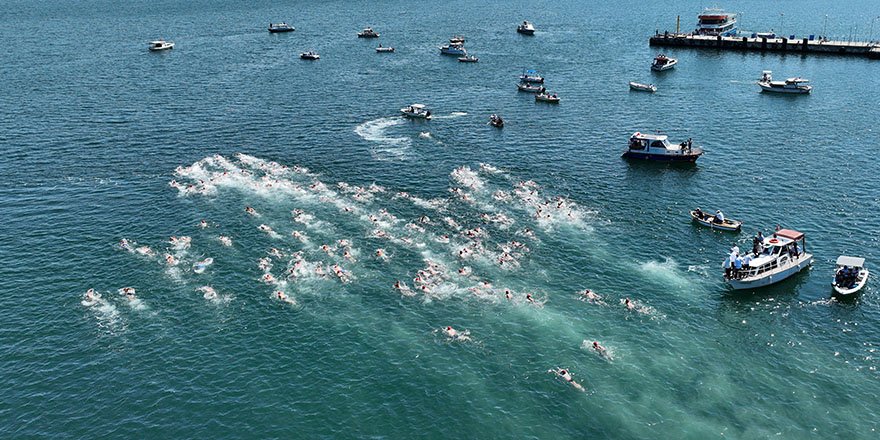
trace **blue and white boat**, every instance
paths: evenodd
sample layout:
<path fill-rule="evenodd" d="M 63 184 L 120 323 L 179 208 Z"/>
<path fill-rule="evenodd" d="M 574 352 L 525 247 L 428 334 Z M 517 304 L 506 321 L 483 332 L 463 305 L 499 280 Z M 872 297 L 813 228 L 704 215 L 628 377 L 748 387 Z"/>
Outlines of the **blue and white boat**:
<path fill-rule="evenodd" d="M 450 44 L 439 47 L 441 54 L 449 55 L 462 56 L 467 56 L 467 52 L 463 45 L 464 44 L 458 44 L 450 43 Z"/>
<path fill-rule="evenodd" d="M 273 23 L 269 23 L 268 31 L 271 33 L 279 33 L 292 32 L 295 30 L 294 27 L 284 22 L 278 23 Z"/>
<path fill-rule="evenodd" d="M 692 147 L 690 140 L 674 145 L 668 141 L 668 136 L 660 134 L 648 134 L 637 132 L 630 137 L 628 148 L 622 155 L 626 158 L 673 162 L 694 162 L 703 154 L 703 150 L 698 147 Z"/>
<path fill-rule="evenodd" d="M 697 27 L 695 31 L 695 35 L 720 36 L 735 36 L 737 33 L 737 14 L 733 13 L 729 13 L 717 8 L 706 8 L 702 13 L 698 15 L 698 20 Z"/>
<path fill-rule="evenodd" d="M 776 283 L 788 278 L 809 266 L 813 260 L 813 255 L 806 252 L 805 234 L 794 230 L 781 229 L 765 239 L 754 251 L 742 257 L 738 256 L 738 248 L 734 248 L 732 253 L 723 263 L 724 277 L 733 289 L 740 290 L 761 287 Z"/>

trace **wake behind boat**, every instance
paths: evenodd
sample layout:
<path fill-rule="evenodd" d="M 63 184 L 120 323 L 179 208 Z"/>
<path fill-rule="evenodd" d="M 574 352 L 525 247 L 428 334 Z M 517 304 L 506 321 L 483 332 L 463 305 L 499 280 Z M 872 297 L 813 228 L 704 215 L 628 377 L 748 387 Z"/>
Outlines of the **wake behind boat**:
<path fill-rule="evenodd" d="M 705 213 L 699 208 L 690 211 L 690 213 L 692 220 L 704 226 L 707 226 L 713 229 L 717 229 L 722 231 L 737 232 L 741 231 L 742 222 L 735 220 L 725 218 L 720 210 L 716 211 L 715 215 Z"/>
<path fill-rule="evenodd" d="M 865 259 L 856 257 L 839 256 L 836 263 L 837 267 L 832 285 L 836 293 L 842 296 L 847 296 L 856 293 L 863 288 L 867 281 L 870 272 L 864 267 Z"/>

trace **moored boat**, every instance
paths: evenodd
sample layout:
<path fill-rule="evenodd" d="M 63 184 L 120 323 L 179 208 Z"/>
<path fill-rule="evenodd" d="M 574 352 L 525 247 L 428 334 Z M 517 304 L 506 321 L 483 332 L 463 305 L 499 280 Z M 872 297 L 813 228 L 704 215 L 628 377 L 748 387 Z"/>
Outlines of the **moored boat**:
<path fill-rule="evenodd" d="M 527 21 L 522 21 L 524 22 L 517 27 L 517 32 L 521 34 L 528 35 L 534 35 L 535 31 L 535 28 L 533 24 Z"/>
<path fill-rule="evenodd" d="M 541 92 L 535 95 L 535 101 L 538 102 L 555 103 L 559 103 L 560 99 L 556 93 L 545 92 Z"/>
<path fill-rule="evenodd" d="M 693 147 L 690 139 L 675 145 L 671 144 L 668 140 L 668 136 L 660 134 L 648 134 L 636 132 L 629 139 L 628 149 L 623 153 L 623 157 L 627 158 L 659 161 L 678 162 L 694 162 L 703 154 L 703 150 L 699 147 Z"/>
<path fill-rule="evenodd" d="M 832 285 L 836 293 L 843 296 L 852 295 L 862 289 L 866 283 L 870 272 L 864 267 L 865 259 L 856 257 L 840 256 L 836 262 L 837 267 L 835 271 L 835 276 Z"/>
<path fill-rule="evenodd" d="M 280 33 L 291 32 L 295 30 L 295 28 L 285 22 L 277 23 L 273 23 L 269 23 L 268 31 L 271 33 Z"/>
<path fill-rule="evenodd" d="M 734 248 L 729 257 L 723 262 L 724 277 L 733 289 L 740 290 L 762 287 L 779 282 L 790 277 L 810 265 L 813 259 L 813 255 L 806 252 L 805 234 L 794 230 L 782 229 L 777 231 L 770 237 L 764 238 L 763 242 L 750 252 L 741 257 L 738 253 L 738 247 Z"/>
<path fill-rule="evenodd" d="M 489 124 L 493 126 L 498 128 L 502 128 L 504 126 L 504 122 L 502 118 L 496 114 L 492 114 L 491 116 L 490 114 L 490 119 Z"/>
<path fill-rule="evenodd" d="M 541 93 L 546 90 L 543 86 L 534 84 L 524 83 L 517 83 L 517 87 L 519 91 L 527 92 L 532 93 Z"/>
<path fill-rule="evenodd" d="M 736 232 L 740 232 L 743 222 L 725 218 L 719 209 L 715 215 L 705 213 L 698 208 L 695 210 L 690 211 L 690 213 L 692 220 L 704 226 L 723 231 Z"/>
<path fill-rule="evenodd" d="M 374 31 L 371 27 L 367 27 L 357 34 L 358 38 L 377 38 L 381 35 L 380 34 Z"/>
<path fill-rule="evenodd" d="M 166 41 L 163 38 L 158 40 L 152 41 L 149 44 L 148 49 L 151 51 L 158 51 L 169 50 L 174 48 L 174 43 Z"/>
<path fill-rule="evenodd" d="M 471 55 L 467 55 L 465 56 L 457 58 L 459 62 L 470 63 L 475 63 L 479 61 L 479 60 L 480 59 L 475 56 Z"/>
<path fill-rule="evenodd" d="M 430 120 L 432 117 L 431 113 L 424 104 L 412 104 L 406 107 L 405 107 L 400 110 L 403 115 L 410 118 Z"/>
<path fill-rule="evenodd" d="M 631 90 L 644 91 L 653 93 L 657 90 L 656 86 L 652 84 L 645 84 L 634 82 L 629 82 L 629 86 Z"/>
<path fill-rule="evenodd" d="M 300 54 L 300 58 L 306 60 L 318 60 L 320 59 L 320 55 L 316 52 L 312 50 L 308 51 Z"/>
<path fill-rule="evenodd" d="M 674 68 L 677 63 L 677 59 L 668 57 L 664 54 L 660 54 L 656 57 L 655 57 L 651 65 L 651 69 L 655 71 L 665 71 Z"/>
<path fill-rule="evenodd" d="M 439 47 L 441 53 L 446 55 L 467 56 L 467 52 L 465 48 L 464 48 L 462 44 L 454 44 L 450 43 L 450 44 Z"/>
<path fill-rule="evenodd" d="M 778 93 L 799 94 L 811 94 L 812 86 L 807 84 L 809 80 L 797 77 L 789 78 L 784 81 L 772 81 L 772 72 L 767 70 L 762 72 L 762 77 L 757 84 L 761 87 L 762 91 Z"/>
<path fill-rule="evenodd" d="M 391 53 L 395 52 L 395 48 L 393 47 L 383 47 L 380 43 L 376 49 L 377 54 L 378 53 Z"/>
<path fill-rule="evenodd" d="M 522 83 L 544 84 L 544 78 L 536 70 L 530 69 L 524 71 L 519 78 Z"/>

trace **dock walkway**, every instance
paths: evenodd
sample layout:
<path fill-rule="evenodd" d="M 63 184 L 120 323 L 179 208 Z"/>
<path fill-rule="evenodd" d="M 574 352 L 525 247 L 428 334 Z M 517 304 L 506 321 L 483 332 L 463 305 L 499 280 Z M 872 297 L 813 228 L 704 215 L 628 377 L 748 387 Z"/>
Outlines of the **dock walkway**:
<path fill-rule="evenodd" d="M 864 56 L 874 59 L 880 59 L 880 44 L 876 43 L 863 42 L 833 41 L 817 39 L 811 40 L 807 38 L 798 39 L 757 37 L 729 37 L 666 33 L 658 33 L 650 38 L 650 46 L 675 47 L 688 47 L 727 50 L 758 51 L 786 52 L 795 53 L 811 53 Z"/>

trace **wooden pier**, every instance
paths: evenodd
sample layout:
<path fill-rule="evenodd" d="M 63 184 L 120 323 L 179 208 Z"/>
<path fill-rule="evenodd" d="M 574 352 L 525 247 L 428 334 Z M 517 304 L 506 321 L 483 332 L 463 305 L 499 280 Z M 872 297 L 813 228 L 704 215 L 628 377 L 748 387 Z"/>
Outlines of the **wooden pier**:
<path fill-rule="evenodd" d="M 820 40 L 811 40 L 807 38 L 798 39 L 755 37 L 729 37 L 696 35 L 690 34 L 658 33 L 650 38 L 650 46 L 673 47 L 686 47 L 727 50 L 794 53 L 805 54 L 810 53 L 857 56 L 880 59 L 880 44 L 875 43 Z"/>

